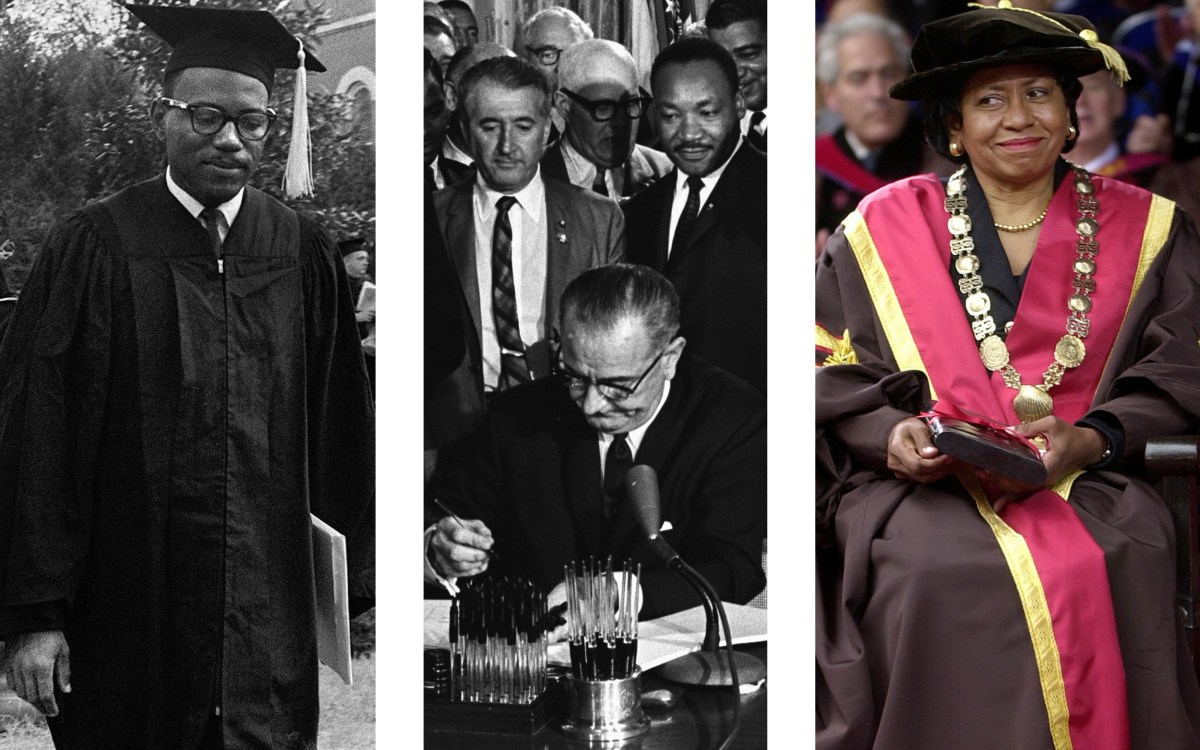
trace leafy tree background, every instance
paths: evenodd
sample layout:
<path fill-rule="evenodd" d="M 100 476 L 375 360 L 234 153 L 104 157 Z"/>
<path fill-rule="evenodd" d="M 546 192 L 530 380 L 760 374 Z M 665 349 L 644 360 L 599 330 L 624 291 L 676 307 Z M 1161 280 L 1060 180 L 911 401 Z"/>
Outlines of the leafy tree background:
<path fill-rule="evenodd" d="M 12 240 L 13 257 L 0 263 L 5 283 L 17 292 L 48 230 L 55 222 L 93 201 L 160 172 L 165 163 L 163 144 L 152 130 L 149 115 L 152 99 L 160 93 L 161 73 L 171 50 L 118 4 L 104 0 L 10 0 L 0 18 L 0 133 L 0 241 Z M 354 123 L 351 102 L 344 97 L 314 91 L 310 79 L 309 112 L 315 193 L 310 199 L 286 200 L 279 189 L 290 136 L 294 72 L 278 71 L 271 102 L 279 115 L 252 183 L 321 223 L 336 239 L 363 234 L 374 247 L 375 198 L 374 133 Z M 328 18 L 319 0 L 156 0 L 154 5 L 197 5 L 270 10 L 319 57 L 320 46 L 314 30 Z"/>

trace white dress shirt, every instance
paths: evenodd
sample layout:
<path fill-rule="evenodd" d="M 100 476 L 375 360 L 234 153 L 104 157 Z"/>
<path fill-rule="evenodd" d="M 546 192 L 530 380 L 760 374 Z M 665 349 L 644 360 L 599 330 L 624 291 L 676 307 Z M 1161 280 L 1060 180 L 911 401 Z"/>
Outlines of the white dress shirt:
<path fill-rule="evenodd" d="M 544 185 L 539 170 L 525 188 L 512 195 L 518 202 L 509 209 L 509 219 L 512 230 L 512 270 L 521 338 L 526 347 L 538 341 L 544 335 L 547 268 L 547 224 Z M 498 212 L 496 202 L 506 194 L 490 189 L 478 175 L 473 193 L 476 271 L 479 291 L 484 390 L 495 390 L 501 373 L 501 349 L 497 336 L 492 307 L 492 236 Z"/>
<path fill-rule="evenodd" d="M 591 190 L 599 167 L 593 163 L 573 148 L 568 138 L 564 135 L 561 149 L 569 180 L 574 185 Z M 604 180 L 609 197 L 615 198 L 621 195 L 624 180 L 623 169 L 604 169 Z"/>
<path fill-rule="evenodd" d="M 685 208 L 690 191 L 687 184 L 688 176 L 676 169 L 676 182 L 670 220 L 668 242 L 668 258 L 673 248 L 674 237 L 678 222 Z M 740 140 L 737 146 L 723 164 L 711 173 L 701 178 L 703 185 L 700 192 L 700 210 L 697 215 L 698 218 L 704 211 L 712 192 L 730 161 L 739 149 L 743 147 L 744 140 Z"/>
<path fill-rule="evenodd" d="M 741 131 L 743 135 L 748 135 L 751 127 L 751 119 L 754 115 L 754 111 L 747 109 L 743 117 L 740 122 Z M 763 135 L 766 135 L 769 121 L 769 116 L 767 108 L 763 108 L 761 111 L 764 117 L 757 127 L 758 132 Z"/>
<path fill-rule="evenodd" d="M 218 228 L 221 241 L 224 242 L 230 229 L 240 210 L 245 194 L 244 186 L 229 200 L 216 207 L 224 221 L 218 221 Z M 166 173 L 166 182 L 169 191 L 203 227 L 204 223 L 199 214 L 204 210 L 204 206 L 175 182 L 168 165 Z"/>
<path fill-rule="evenodd" d="M 646 431 L 657 416 L 668 397 L 671 385 L 670 381 L 665 381 L 660 400 L 653 413 L 647 421 L 627 434 L 626 441 L 631 453 L 631 460 L 635 460 Z M 603 487 L 606 460 L 608 448 L 614 438 L 612 434 L 598 432 L 598 443 L 601 472 L 601 487 Z"/>

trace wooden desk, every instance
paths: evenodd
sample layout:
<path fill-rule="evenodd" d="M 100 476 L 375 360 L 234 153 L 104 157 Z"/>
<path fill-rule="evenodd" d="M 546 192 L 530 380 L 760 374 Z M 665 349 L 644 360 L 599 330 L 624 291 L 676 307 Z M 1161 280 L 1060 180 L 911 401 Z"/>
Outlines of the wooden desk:
<path fill-rule="evenodd" d="M 651 730 L 643 736 L 608 746 L 641 750 L 716 750 L 732 724 L 732 695 L 729 689 L 685 688 L 678 704 L 668 712 L 646 711 L 651 723 Z M 534 735 L 524 736 L 429 730 L 424 731 L 425 747 L 429 750 L 557 750 L 563 749 L 578 750 L 589 747 L 588 743 L 567 739 L 558 726 L 559 720 L 553 720 Z M 729 747 L 735 750 L 758 750 L 767 746 L 767 687 L 766 683 L 755 693 L 741 697 L 742 720 L 738 735 Z M 737 648 L 767 661 L 767 643 L 759 643 Z M 651 670 L 644 684 L 644 691 L 667 684 L 655 678 L 655 670 Z"/>

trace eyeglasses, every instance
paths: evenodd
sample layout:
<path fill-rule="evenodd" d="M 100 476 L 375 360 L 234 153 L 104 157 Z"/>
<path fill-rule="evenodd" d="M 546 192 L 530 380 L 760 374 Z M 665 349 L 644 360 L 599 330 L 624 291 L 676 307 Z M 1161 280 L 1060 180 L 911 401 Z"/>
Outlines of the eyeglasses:
<path fill-rule="evenodd" d="M 189 113 L 193 130 L 199 135 L 214 135 L 221 131 L 227 122 L 233 122 L 239 137 L 245 140 L 256 141 L 264 139 L 277 115 L 273 110 L 247 112 L 234 116 L 226 113 L 218 108 L 202 105 L 192 105 L 166 97 L 160 97 L 159 101 L 167 106 L 187 111 Z"/>
<path fill-rule="evenodd" d="M 545 46 L 538 48 L 526 46 L 525 49 L 528 54 L 536 58 L 542 65 L 554 65 L 558 63 L 561 54 L 563 50 L 552 46 Z"/>
<path fill-rule="evenodd" d="M 587 109 L 595 121 L 602 122 L 611 120 L 622 108 L 626 115 L 632 119 L 639 118 L 653 99 L 643 91 L 641 96 L 630 97 L 617 101 L 608 99 L 600 100 L 590 100 L 575 93 L 564 87 L 558 90 Z"/>
<path fill-rule="evenodd" d="M 599 394 L 608 401 L 616 403 L 632 397 L 638 388 L 666 353 L 667 347 L 662 350 L 632 385 L 628 386 L 613 382 L 609 379 L 597 380 L 585 377 L 575 372 L 565 369 L 562 363 L 559 343 L 556 331 L 551 343 L 555 356 L 552 373 L 566 387 L 573 397 L 577 397 L 585 393 L 589 385 L 594 386 Z"/>

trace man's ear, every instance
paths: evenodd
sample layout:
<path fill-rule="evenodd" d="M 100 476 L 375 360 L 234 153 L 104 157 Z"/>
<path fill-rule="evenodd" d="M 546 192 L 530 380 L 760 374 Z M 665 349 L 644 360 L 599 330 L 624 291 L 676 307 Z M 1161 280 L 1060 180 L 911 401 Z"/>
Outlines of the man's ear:
<path fill-rule="evenodd" d="M 735 106 L 738 120 L 740 121 L 745 116 L 746 106 L 745 98 L 739 87 L 735 95 Z"/>
<path fill-rule="evenodd" d="M 552 96 L 552 103 L 554 107 L 560 114 L 564 121 L 568 119 L 571 103 L 570 99 L 560 91 L 555 91 Z"/>
<path fill-rule="evenodd" d="M 681 336 L 676 336 L 664 351 L 663 360 L 663 370 L 665 379 L 670 380 L 674 378 L 677 366 L 686 345 L 686 339 Z"/>
<path fill-rule="evenodd" d="M 458 95 L 456 87 L 449 82 L 443 83 L 443 91 L 444 97 L 447 107 L 450 111 L 455 111 L 458 106 Z"/>

